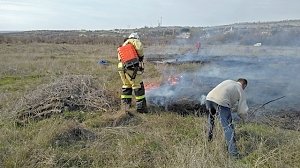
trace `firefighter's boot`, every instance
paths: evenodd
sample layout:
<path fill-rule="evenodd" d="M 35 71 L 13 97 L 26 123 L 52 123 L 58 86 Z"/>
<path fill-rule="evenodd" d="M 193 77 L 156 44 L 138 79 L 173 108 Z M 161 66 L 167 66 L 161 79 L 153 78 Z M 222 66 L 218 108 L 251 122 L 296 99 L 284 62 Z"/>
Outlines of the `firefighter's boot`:
<path fill-rule="evenodd" d="M 137 112 L 140 113 L 148 113 L 148 111 L 146 103 L 146 99 L 144 98 L 140 100 L 137 100 L 136 106 L 137 104 Z"/>
<path fill-rule="evenodd" d="M 128 112 L 132 105 L 131 106 L 131 101 L 133 101 L 129 98 L 123 98 L 122 101 L 121 106 L 121 110 L 125 112 Z"/>
<path fill-rule="evenodd" d="M 126 87 L 124 86 L 122 89 L 121 102 L 122 100 L 121 105 L 121 110 L 124 111 L 128 111 L 130 109 L 132 101 L 132 88 Z"/>
<path fill-rule="evenodd" d="M 134 91 L 136 98 L 136 104 L 137 112 L 140 113 L 148 113 L 147 107 L 146 105 L 145 90 L 143 82 L 142 83 L 141 81 L 140 86 L 139 88 L 135 88 Z"/>

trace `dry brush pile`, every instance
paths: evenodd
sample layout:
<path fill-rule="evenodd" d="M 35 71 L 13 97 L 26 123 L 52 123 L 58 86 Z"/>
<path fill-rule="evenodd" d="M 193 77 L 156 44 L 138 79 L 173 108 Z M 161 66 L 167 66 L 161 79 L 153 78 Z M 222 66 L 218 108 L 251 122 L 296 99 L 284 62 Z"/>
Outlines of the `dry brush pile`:
<path fill-rule="evenodd" d="M 16 113 L 17 122 L 22 124 L 26 123 L 31 120 L 37 120 L 45 118 L 50 116 L 54 114 L 61 113 L 65 111 L 76 111 L 80 110 L 85 111 L 106 111 L 113 110 L 118 107 L 119 100 L 113 96 L 113 94 L 103 86 L 100 85 L 92 76 L 86 75 L 75 75 L 71 76 L 64 76 L 58 79 L 52 83 L 44 85 L 26 95 L 17 103 L 15 111 Z"/>

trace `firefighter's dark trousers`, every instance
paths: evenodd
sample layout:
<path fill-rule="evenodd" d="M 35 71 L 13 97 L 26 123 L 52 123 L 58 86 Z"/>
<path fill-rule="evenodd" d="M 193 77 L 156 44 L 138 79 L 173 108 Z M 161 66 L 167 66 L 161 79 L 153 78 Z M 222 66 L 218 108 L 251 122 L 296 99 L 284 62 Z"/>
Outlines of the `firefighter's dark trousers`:
<path fill-rule="evenodd" d="M 136 108 L 137 112 L 142 113 L 147 113 L 146 101 L 145 94 L 145 90 L 144 85 L 142 79 L 142 75 L 139 73 L 137 73 L 134 79 L 132 78 L 133 74 L 133 71 L 131 70 L 126 70 L 126 71 L 122 68 L 122 64 L 120 65 L 119 63 L 118 67 L 120 76 L 123 84 L 122 89 L 121 99 L 123 104 L 125 104 L 131 106 L 133 96 L 132 95 L 133 91 L 135 96 L 136 102 Z"/>

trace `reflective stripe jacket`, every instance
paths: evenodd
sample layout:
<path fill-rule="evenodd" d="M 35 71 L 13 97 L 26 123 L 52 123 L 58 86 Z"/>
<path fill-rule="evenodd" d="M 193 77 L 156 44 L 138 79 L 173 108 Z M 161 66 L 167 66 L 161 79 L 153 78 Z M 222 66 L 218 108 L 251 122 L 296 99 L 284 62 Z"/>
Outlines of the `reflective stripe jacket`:
<path fill-rule="evenodd" d="M 238 113 L 242 114 L 246 114 L 248 110 L 248 106 L 246 102 L 246 96 L 241 83 L 233 80 L 225 80 L 209 92 L 206 98 L 206 100 L 209 100 L 214 102 L 222 106 L 232 108 L 238 101 Z"/>

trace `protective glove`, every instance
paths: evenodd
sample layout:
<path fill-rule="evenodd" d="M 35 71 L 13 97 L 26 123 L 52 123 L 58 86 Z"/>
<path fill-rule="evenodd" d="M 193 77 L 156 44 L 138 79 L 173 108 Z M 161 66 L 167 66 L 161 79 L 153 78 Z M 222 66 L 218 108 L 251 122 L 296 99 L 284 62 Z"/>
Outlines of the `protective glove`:
<path fill-rule="evenodd" d="M 139 68 L 140 71 L 144 71 L 144 64 L 145 63 L 141 62 Z"/>
<path fill-rule="evenodd" d="M 144 63 L 143 62 L 139 62 L 139 69 L 138 70 L 143 73 L 144 71 Z"/>
<path fill-rule="evenodd" d="M 242 123 L 245 123 L 247 120 L 247 114 L 239 114 L 240 119 L 241 117 Z"/>
<path fill-rule="evenodd" d="M 144 56 L 139 56 L 139 62 L 143 62 Z"/>

